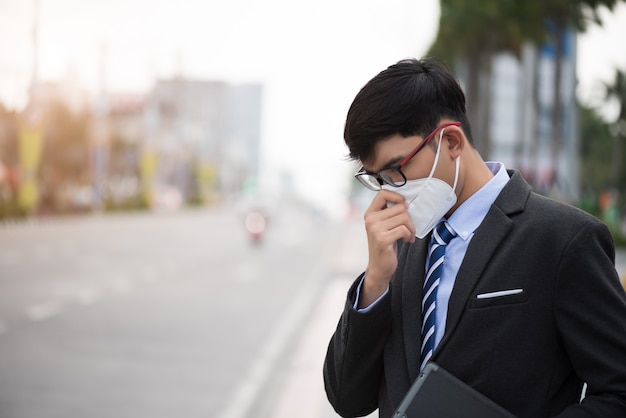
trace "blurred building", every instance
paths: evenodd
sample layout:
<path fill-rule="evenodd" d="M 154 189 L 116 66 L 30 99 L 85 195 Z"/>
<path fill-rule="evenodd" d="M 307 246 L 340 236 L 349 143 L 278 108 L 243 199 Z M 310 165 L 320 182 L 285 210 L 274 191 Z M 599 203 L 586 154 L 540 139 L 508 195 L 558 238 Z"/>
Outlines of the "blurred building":
<path fill-rule="evenodd" d="M 43 109 L 55 103 L 61 103 L 74 113 L 77 114 L 83 111 L 88 105 L 88 95 L 86 91 L 80 88 L 68 78 L 60 82 L 55 82 L 49 81 L 36 83 L 31 88 L 31 102 L 34 102 Z"/>
<path fill-rule="evenodd" d="M 156 82 L 152 90 L 142 95 L 110 95 L 107 100 L 107 115 L 109 135 L 109 192 L 114 200 L 121 200 L 135 189 L 139 189 L 145 200 L 153 207 L 174 206 L 191 201 L 204 202 L 236 196 L 250 180 L 258 177 L 259 162 L 261 106 L 262 86 L 255 84 L 232 85 L 222 82 L 173 78 Z"/>
<path fill-rule="evenodd" d="M 122 207 L 140 204 L 138 199 L 141 194 L 140 160 L 142 141 L 145 129 L 144 124 L 144 116 L 147 94 L 114 94 L 107 97 L 106 121 L 110 137 L 107 146 L 107 190 L 108 198 L 113 206 Z"/>
<path fill-rule="evenodd" d="M 255 84 L 231 85 L 223 82 L 190 80 L 179 78 L 158 81 L 146 98 L 143 123 L 145 128 L 142 146 L 144 157 L 154 161 L 147 165 L 155 165 L 153 181 L 156 189 L 173 187 L 181 193 L 185 199 L 196 198 L 203 200 L 217 198 L 226 198 L 240 193 L 247 180 L 258 176 L 259 162 L 261 106 L 262 86 Z"/>

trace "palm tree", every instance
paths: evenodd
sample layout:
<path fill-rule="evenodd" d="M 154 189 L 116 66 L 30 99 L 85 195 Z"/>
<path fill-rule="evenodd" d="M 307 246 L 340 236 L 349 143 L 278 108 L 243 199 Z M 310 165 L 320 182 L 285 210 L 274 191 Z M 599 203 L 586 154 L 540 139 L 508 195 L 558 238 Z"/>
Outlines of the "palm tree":
<path fill-rule="evenodd" d="M 526 1 L 504 0 L 486 0 L 479 2 L 469 2 L 465 0 L 440 0 L 441 13 L 438 34 L 428 53 L 452 62 L 464 62 L 467 68 L 466 87 L 468 114 L 477 146 L 485 156 L 489 156 L 490 142 L 489 132 L 491 61 L 495 53 L 509 51 L 519 56 L 521 45 L 527 41 L 538 44 L 551 39 L 555 47 L 555 66 L 553 92 L 555 100 L 552 118 L 553 132 L 552 150 L 553 168 L 558 162 L 562 140 L 562 109 L 561 98 L 562 58 L 564 51 L 562 34 L 568 27 L 583 32 L 590 22 L 602 23 L 598 13 L 602 5 L 612 11 L 618 0 L 530 0 Z"/>
<path fill-rule="evenodd" d="M 553 43 L 555 52 L 554 63 L 555 63 L 553 84 L 553 90 L 552 133 L 551 149 L 552 165 L 555 175 L 558 166 L 563 138 L 563 109 L 561 89 L 562 79 L 562 65 L 565 51 L 564 38 L 565 32 L 571 28 L 579 32 L 584 32 L 590 23 L 603 24 L 598 11 L 603 5 L 611 11 L 619 0 L 551 0 L 547 1 L 540 1 L 540 13 L 543 21 L 535 23 L 545 26 L 545 37 Z M 553 181 L 557 179 L 554 175 Z"/>
<path fill-rule="evenodd" d="M 479 2 L 470 2 L 463 0 L 441 0 L 441 13 L 438 34 L 428 53 L 450 62 L 459 63 L 466 68 L 466 84 L 467 108 L 475 144 L 485 157 L 489 156 L 491 145 L 489 126 L 491 99 L 490 89 L 492 68 L 492 59 L 495 54 L 502 51 L 512 51 L 519 55 L 524 38 L 539 42 L 543 32 L 532 29 L 536 27 L 532 24 L 540 13 L 539 4 L 535 2 L 522 2 L 511 0 L 487 0 Z"/>

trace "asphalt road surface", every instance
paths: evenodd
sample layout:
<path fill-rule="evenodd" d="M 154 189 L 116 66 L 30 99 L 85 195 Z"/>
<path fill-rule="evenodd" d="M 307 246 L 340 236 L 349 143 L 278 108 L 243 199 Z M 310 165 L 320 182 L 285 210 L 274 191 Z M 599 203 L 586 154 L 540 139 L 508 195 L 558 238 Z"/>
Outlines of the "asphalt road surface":
<path fill-rule="evenodd" d="M 348 269 L 355 251 L 345 251 L 352 243 L 365 241 L 353 223 L 327 221 L 301 207 L 286 207 L 272 221 L 264 243 L 252 246 L 243 230 L 240 216 L 230 208 L 204 209 L 174 213 L 104 215 L 0 225 L 0 418 L 106 417 L 214 417 L 226 418 L 278 416 L 285 384 L 294 366 L 290 356 L 304 332 L 321 293 Z M 316 396 L 323 393 L 320 362 L 313 366 Z M 325 345 L 334 328 L 333 324 L 320 331 Z M 335 324 L 343 303 L 342 299 L 329 315 Z"/>

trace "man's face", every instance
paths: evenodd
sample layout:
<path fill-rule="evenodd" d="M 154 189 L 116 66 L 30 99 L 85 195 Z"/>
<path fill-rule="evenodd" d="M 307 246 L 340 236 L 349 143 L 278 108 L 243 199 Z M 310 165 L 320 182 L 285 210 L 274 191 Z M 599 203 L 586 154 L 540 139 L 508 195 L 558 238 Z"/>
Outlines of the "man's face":
<path fill-rule="evenodd" d="M 424 139 L 418 135 L 406 137 L 396 134 L 382 140 L 375 144 L 373 155 L 369 160 L 363 162 L 362 168 L 354 175 L 363 185 L 372 190 L 379 190 L 384 183 L 397 187 L 404 185 L 407 180 L 413 180 L 427 177 L 432 175 L 449 183 L 449 175 L 441 178 L 441 174 L 449 173 L 446 167 L 451 158 L 449 137 L 443 135 L 445 129 L 456 129 L 460 126 L 460 122 L 443 122 L 437 128 Z M 432 173 L 434 162 L 437 152 L 443 161 L 443 170 L 437 165 Z M 430 164 L 426 166 L 424 162 L 433 160 Z M 431 167 L 426 172 L 424 167 Z"/>

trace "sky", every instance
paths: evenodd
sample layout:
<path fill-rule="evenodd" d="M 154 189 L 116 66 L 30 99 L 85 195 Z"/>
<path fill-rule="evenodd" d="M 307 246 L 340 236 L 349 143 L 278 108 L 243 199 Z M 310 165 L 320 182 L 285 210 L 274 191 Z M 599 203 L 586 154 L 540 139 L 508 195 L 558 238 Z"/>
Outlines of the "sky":
<path fill-rule="evenodd" d="M 105 86 L 109 92 L 147 92 L 156 79 L 181 75 L 194 79 L 222 80 L 233 83 L 251 82 L 264 84 L 262 118 L 262 184 L 272 187 L 276 174 L 286 171 L 293 172 L 296 190 L 330 211 L 341 211 L 347 191 L 349 175 L 356 168 L 347 161 L 342 135 L 346 112 L 357 91 L 371 78 L 389 65 L 405 57 L 424 55 L 435 36 L 439 22 L 439 0 L 299 0 L 16 0 L 0 0 L 0 100 L 11 108 L 23 106 L 32 71 L 32 28 L 34 4 L 38 2 L 39 76 L 41 80 L 71 80 L 94 94 L 99 90 L 99 68 L 104 61 Z M 598 82 L 610 80 L 615 66 L 626 69 L 626 55 L 622 52 L 626 37 L 626 7 L 621 3 L 613 15 L 603 14 L 606 20 L 603 29 L 592 28 L 578 39 L 579 97 L 587 101 L 597 100 Z"/>

